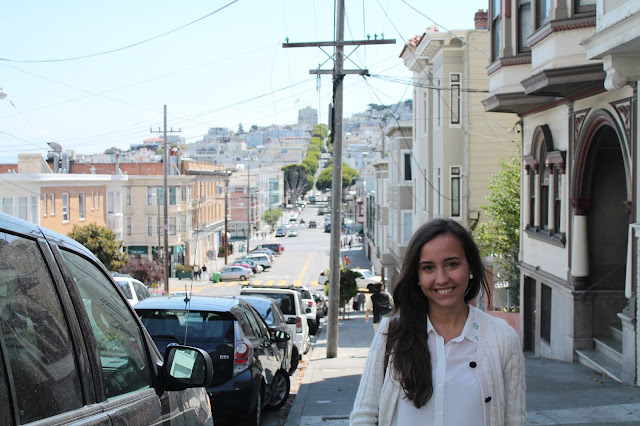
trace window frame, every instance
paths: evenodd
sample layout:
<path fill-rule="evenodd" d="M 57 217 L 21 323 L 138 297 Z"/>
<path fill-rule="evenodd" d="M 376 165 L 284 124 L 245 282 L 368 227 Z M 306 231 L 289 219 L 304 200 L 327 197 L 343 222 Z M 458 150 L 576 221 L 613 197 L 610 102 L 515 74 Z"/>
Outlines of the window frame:
<path fill-rule="evenodd" d="M 502 45 L 503 36 L 502 21 L 502 4 L 501 0 L 490 0 L 490 22 L 491 26 L 490 31 L 491 58 L 492 62 L 497 60 L 501 57 L 500 52 Z"/>
<path fill-rule="evenodd" d="M 79 220 L 85 220 L 86 218 L 86 204 L 85 193 L 83 192 L 79 192 L 78 195 L 79 215 Z"/>
<path fill-rule="evenodd" d="M 55 216 L 55 195 L 56 194 L 52 193 L 50 195 L 50 214 L 51 216 Z"/>
<path fill-rule="evenodd" d="M 21 197 L 17 197 L 17 217 L 23 220 L 28 221 L 29 212 L 28 207 L 28 197 L 24 197 L 20 196 Z"/>
<path fill-rule="evenodd" d="M 402 154 L 403 161 L 402 164 L 402 178 L 401 182 L 405 183 L 412 182 L 413 173 L 412 172 L 412 165 L 411 152 L 403 149 Z"/>
<path fill-rule="evenodd" d="M 462 110 L 461 106 L 462 102 L 461 97 L 462 91 L 461 93 L 462 73 L 450 73 L 450 124 L 454 127 L 459 127 L 461 123 L 461 114 Z"/>
<path fill-rule="evenodd" d="M 462 166 L 450 166 L 450 207 L 450 213 L 451 217 L 457 218 L 462 217 Z M 456 199 L 454 192 L 454 188 L 457 188 L 458 194 Z M 457 214 L 453 213 L 457 210 Z"/>
<path fill-rule="evenodd" d="M 517 27 L 516 31 L 517 37 L 517 49 L 519 53 L 531 52 L 531 48 L 528 43 L 527 39 L 535 30 L 533 20 L 533 0 L 524 0 L 518 0 L 517 19 Z M 529 33 L 524 35 L 523 30 L 525 27 L 525 18 L 528 23 Z M 528 9 L 528 17 L 523 16 L 523 11 Z"/>
<path fill-rule="evenodd" d="M 66 222 L 70 222 L 70 197 L 69 193 L 62 193 L 61 197 L 62 203 L 62 219 L 63 223 Z"/>

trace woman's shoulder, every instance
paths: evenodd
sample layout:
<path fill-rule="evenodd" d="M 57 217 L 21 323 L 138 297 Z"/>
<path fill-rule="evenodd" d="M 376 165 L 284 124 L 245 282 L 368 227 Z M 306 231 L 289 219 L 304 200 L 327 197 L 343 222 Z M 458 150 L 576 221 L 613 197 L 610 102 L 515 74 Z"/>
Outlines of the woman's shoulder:
<path fill-rule="evenodd" d="M 475 315 L 481 325 L 487 331 L 492 330 L 497 333 L 502 334 L 517 334 L 512 326 L 505 321 L 504 319 L 493 316 L 475 307 L 471 306 L 470 309 L 473 309 Z"/>

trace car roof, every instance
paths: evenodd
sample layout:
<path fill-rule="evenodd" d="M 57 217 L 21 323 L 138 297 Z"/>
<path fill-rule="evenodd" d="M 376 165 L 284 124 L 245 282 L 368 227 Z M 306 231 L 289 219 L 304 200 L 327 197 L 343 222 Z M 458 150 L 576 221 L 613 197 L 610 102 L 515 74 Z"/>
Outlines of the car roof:
<path fill-rule="evenodd" d="M 296 294 L 300 294 L 300 293 L 296 291 L 291 289 L 273 288 L 259 287 L 251 286 L 241 287 L 241 295 L 244 290 L 255 291 L 267 293 L 285 293 L 289 294 L 293 293 Z"/>
<path fill-rule="evenodd" d="M 144 309 L 182 310 L 188 309 L 198 311 L 229 311 L 241 301 L 234 296 L 220 296 L 216 297 L 210 296 L 191 296 L 188 307 L 183 295 L 179 296 L 164 296 L 149 298 L 145 299 L 134 306 L 135 310 Z"/>

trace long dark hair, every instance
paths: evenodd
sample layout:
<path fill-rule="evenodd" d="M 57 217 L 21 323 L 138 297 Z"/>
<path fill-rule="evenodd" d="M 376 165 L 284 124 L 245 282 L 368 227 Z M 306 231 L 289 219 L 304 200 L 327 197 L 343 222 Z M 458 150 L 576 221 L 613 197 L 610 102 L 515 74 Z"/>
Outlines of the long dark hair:
<path fill-rule="evenodd" d="M 408 399 L 419 409 L 429 401 L 433 393 L 431 362 L 427 344 L 426 320 L 429 309 L 428 301 L 418 284 L 418 270 L 421 251 L 423 246 L 437 236 L 444 234 L 450 234 L 456 237 L 462 245 L 470 271 L 473 276 L 463 299 L 468 303 L 477 296 L 481 288 L 489 295 L 485 269 L 480 252 L 468 231 L 458 223 L 450 219 L 434 219 L 420 227 L 413 235 L 407 246 L 400 274 L 395 283 L 393 294 L 395 309 L 399 314 L 399 318 L 391 323 L 387 337 L 393 350 L 393 364 L 391 370 L 402 386 Z"/>

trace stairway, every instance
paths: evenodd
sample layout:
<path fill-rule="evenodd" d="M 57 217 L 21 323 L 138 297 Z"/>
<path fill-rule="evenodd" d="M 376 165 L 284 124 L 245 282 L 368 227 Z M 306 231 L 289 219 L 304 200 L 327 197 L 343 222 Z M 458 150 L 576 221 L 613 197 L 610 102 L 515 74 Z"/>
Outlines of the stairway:
<path fill-rule="evenodd" d="M 603 337 L 593 338 L 594 345 L 594 349 L 581 349 L 576 351 L 578 362 L 603 374 L 619 382 L 622 382 L 622 362 L 623 358 L 622 339 L 622 328 L 621 324 L 615 324 L 610 327 L 611 335 L 607 337 Z"/>

